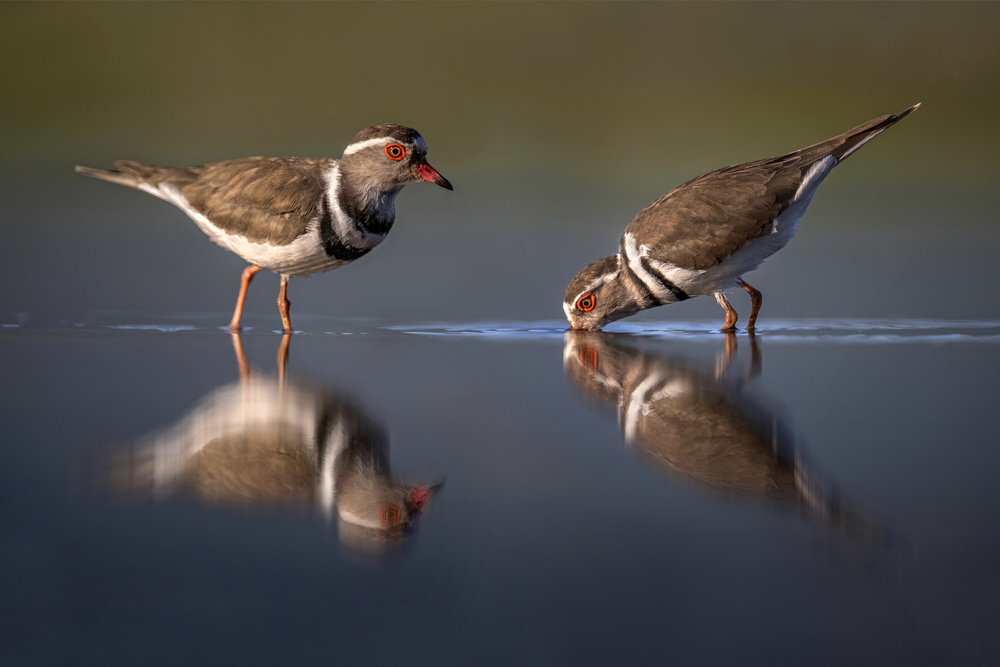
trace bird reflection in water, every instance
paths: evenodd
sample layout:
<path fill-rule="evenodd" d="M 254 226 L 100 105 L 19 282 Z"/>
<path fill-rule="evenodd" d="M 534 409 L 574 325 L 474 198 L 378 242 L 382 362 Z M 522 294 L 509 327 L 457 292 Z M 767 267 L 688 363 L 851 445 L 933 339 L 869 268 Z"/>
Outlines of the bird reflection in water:
<path fill-rule="evenodd" d="M 564 371 L 580 389 L 602 404 L 617 406 L 620 426 L 626 443 L 657 468 L 688 481 L 696 487 L 747 501 L 772 501 L 787 508 L 795 508 L 817 524 L 867 540 L 882 536 L 876 525 L 846 504 L 833 487 L 806 466 L 784 424 L 741 389 L 744 381 L 760 372 L 761 356 L 755 339 L 751 337 L 752 354 L 749 375 L 736 382 L 727 377 L 737 352 L 735 334 L 726 334 L 726 348 L 713 373 L 696 370 L 685 360 L 637 349 L 611 334 L 568 331 L 564 341 Z"/>
<path fill-rule="evenodd" d="M 213 391 L 172 427 L 143 438 L 115 462 L 111 481 L 118 487 L 137 493 L 147 492 L 159 497 L 183 492 L 211 502 L 251 505 L 313 504 L 330 517 L 337 516 L 342 540 L 367 550 L 376 550 L 407 535 L 419 510 L 431 499 L 440 485 L 412 485 L 396 481 L 389 471 L 387 435 L 350 398 L 329 389 L 285 378 L 290 336 L 284 335 L 278 355 L 278 377 L 257 374 L 246 361 L 239 333 L 232 336 L 240 373 L 240 381 Z"/>

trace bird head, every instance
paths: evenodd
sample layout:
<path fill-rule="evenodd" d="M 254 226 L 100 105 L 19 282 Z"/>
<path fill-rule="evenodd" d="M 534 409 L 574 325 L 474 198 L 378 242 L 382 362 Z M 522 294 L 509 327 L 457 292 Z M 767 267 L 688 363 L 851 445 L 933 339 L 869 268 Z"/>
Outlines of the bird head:
<path fill-rule="evenodd" d="M 564 297 L 563 308 L 572 330 L 581 331 L 598 331 L 611 322 L 635 313 L 640 309 L 623 280 L 619 255 L 612 255 L 594 261 L 576 275 L 567 288 Z"/>
<path fill-rule="evenodd" d="M 359 175 L 366 187 L 384 191 L 397 191 L 409 182 L 426 181 L 453 190 L 451 183 L 427 162 L 427 144 L 417 131 L 405 126 L 396 124 L 379 124 L 361 130 L 346 149 L 341 162 L 345 170 Z"/>
<path fill-rule="evenodd" d="M 442 483 L 434 484 L 411 485 L 393 482 L 386 479 L 378 479 L 359 484 L 352 484 L 342 491 L 338 500 L 337 510 L 342 526 L 355 535 L 375 542 L 394 541 L 404 537 L 409 531 L 414 520 L 421 509 L 441 487 Z"/>

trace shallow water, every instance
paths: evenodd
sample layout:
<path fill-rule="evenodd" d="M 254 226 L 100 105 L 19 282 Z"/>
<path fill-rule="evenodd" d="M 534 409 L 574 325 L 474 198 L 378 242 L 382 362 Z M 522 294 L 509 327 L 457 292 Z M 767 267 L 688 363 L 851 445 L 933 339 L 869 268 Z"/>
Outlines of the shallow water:
<path fill-rule="evenodd" d="M 289 342 L 282 398 L 275 391 L 284 336 L 256 329 L 236 338 L 195 317 L 106 313 L 50 326 L 12 323 L 0 330 L 0 355 L 10 378 L 2 405 L 8 456 L 0 474 L 2 497 L 3 646 L 15 664 L 146 663 L 277 661 L 290 655 L 379 664 L 533 664 L 769 661 L 778 664 L 875 664 L 977 663 L 997 654 L 998 512 L 995 379 L 1000 371 L 1000 323 L 988 321 L 878 320 L 775 320 L 754 336 L 713 333 L 714 322 L 620 324 L 608 335 L 570 335 L 558 321 L 363 326 L 349 320 L 315 319 Z M 333 503 L 323 490 L 322 450 L 346 431 L 358 455 L 374 461 L 369 485 L 443 483 L 408 528 L 383 533 L 351 524 L 346 477 L 338 477 Z M 173 461 L 190 474 L 211 454 L 227 491 L 161 471 L 155 484 L 140 461 L 179 433 L 211 435 L 212 419 L 240 432 L 225 445 L 190 445 L 202 458 L 172 450 Z M 287 425 L 279 448 L 246 438 L 240 391 L 251 391 Z M 303 451 L 295 483 L 267 478 L 279 466 L 249 464 L 261 447 L 279 459 Z M 266 497 L 263 487 L 283 485 L 296 491 Z M 322 427 L 315 405 L 327 405 Z"/>

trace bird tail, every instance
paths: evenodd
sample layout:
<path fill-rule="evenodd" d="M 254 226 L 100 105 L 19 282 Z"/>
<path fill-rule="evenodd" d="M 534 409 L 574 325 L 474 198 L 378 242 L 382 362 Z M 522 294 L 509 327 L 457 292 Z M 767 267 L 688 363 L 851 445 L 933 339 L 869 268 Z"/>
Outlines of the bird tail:
<path fill-rule="evenodd" d="M 75 171 L 80 174 L 131 187 L 138 187 L 163 170 L 161 168 L 133 161 L 115 161 L 115 170 L 106 170 L 76 165 Z"/>
<path fill-rule="evenodd" d="M 894 124 L 920 107 L 920 102 L 898 113 L 882 116 L 869 121 L 842 134 L 830 140 L 836 146 L 830 154 L 839 162 L 848 157 L 866 143 Z"/>
<path fill-rule="evenodd" d="M 886 529 L 878 522 L 855 507 L 841 496 L 841 494 L 816 475 L 806 466 L 799 461 L 795 467 L 795 474 L 800 501 L 807 517 L 834 531 L 849 535 L 854 538 L 873 543 L 883 542 L 889 537 Z"/>

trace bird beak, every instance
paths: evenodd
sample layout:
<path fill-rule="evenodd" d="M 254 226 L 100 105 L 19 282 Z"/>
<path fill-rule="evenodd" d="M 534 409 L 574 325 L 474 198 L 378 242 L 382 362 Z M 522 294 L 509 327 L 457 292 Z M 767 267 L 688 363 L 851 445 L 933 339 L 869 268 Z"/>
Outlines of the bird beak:
<path fill-rule="evenodd" d="M 420 485 L 414 488 L 409 497 L 409 503 L 411 512 L 416 512 L 428 502 L 433 496 L 443 485 L 442 483 L 431 485 Z"/>
<path fill-rule="evenodd" d="M 425 162 L 416 167 L 417 174 L 424 180 L 438 185 L 449 190 L 453 190 L 453 188 L 449 181 L 443 177 L 440 173 L 427 163 Z"/>

